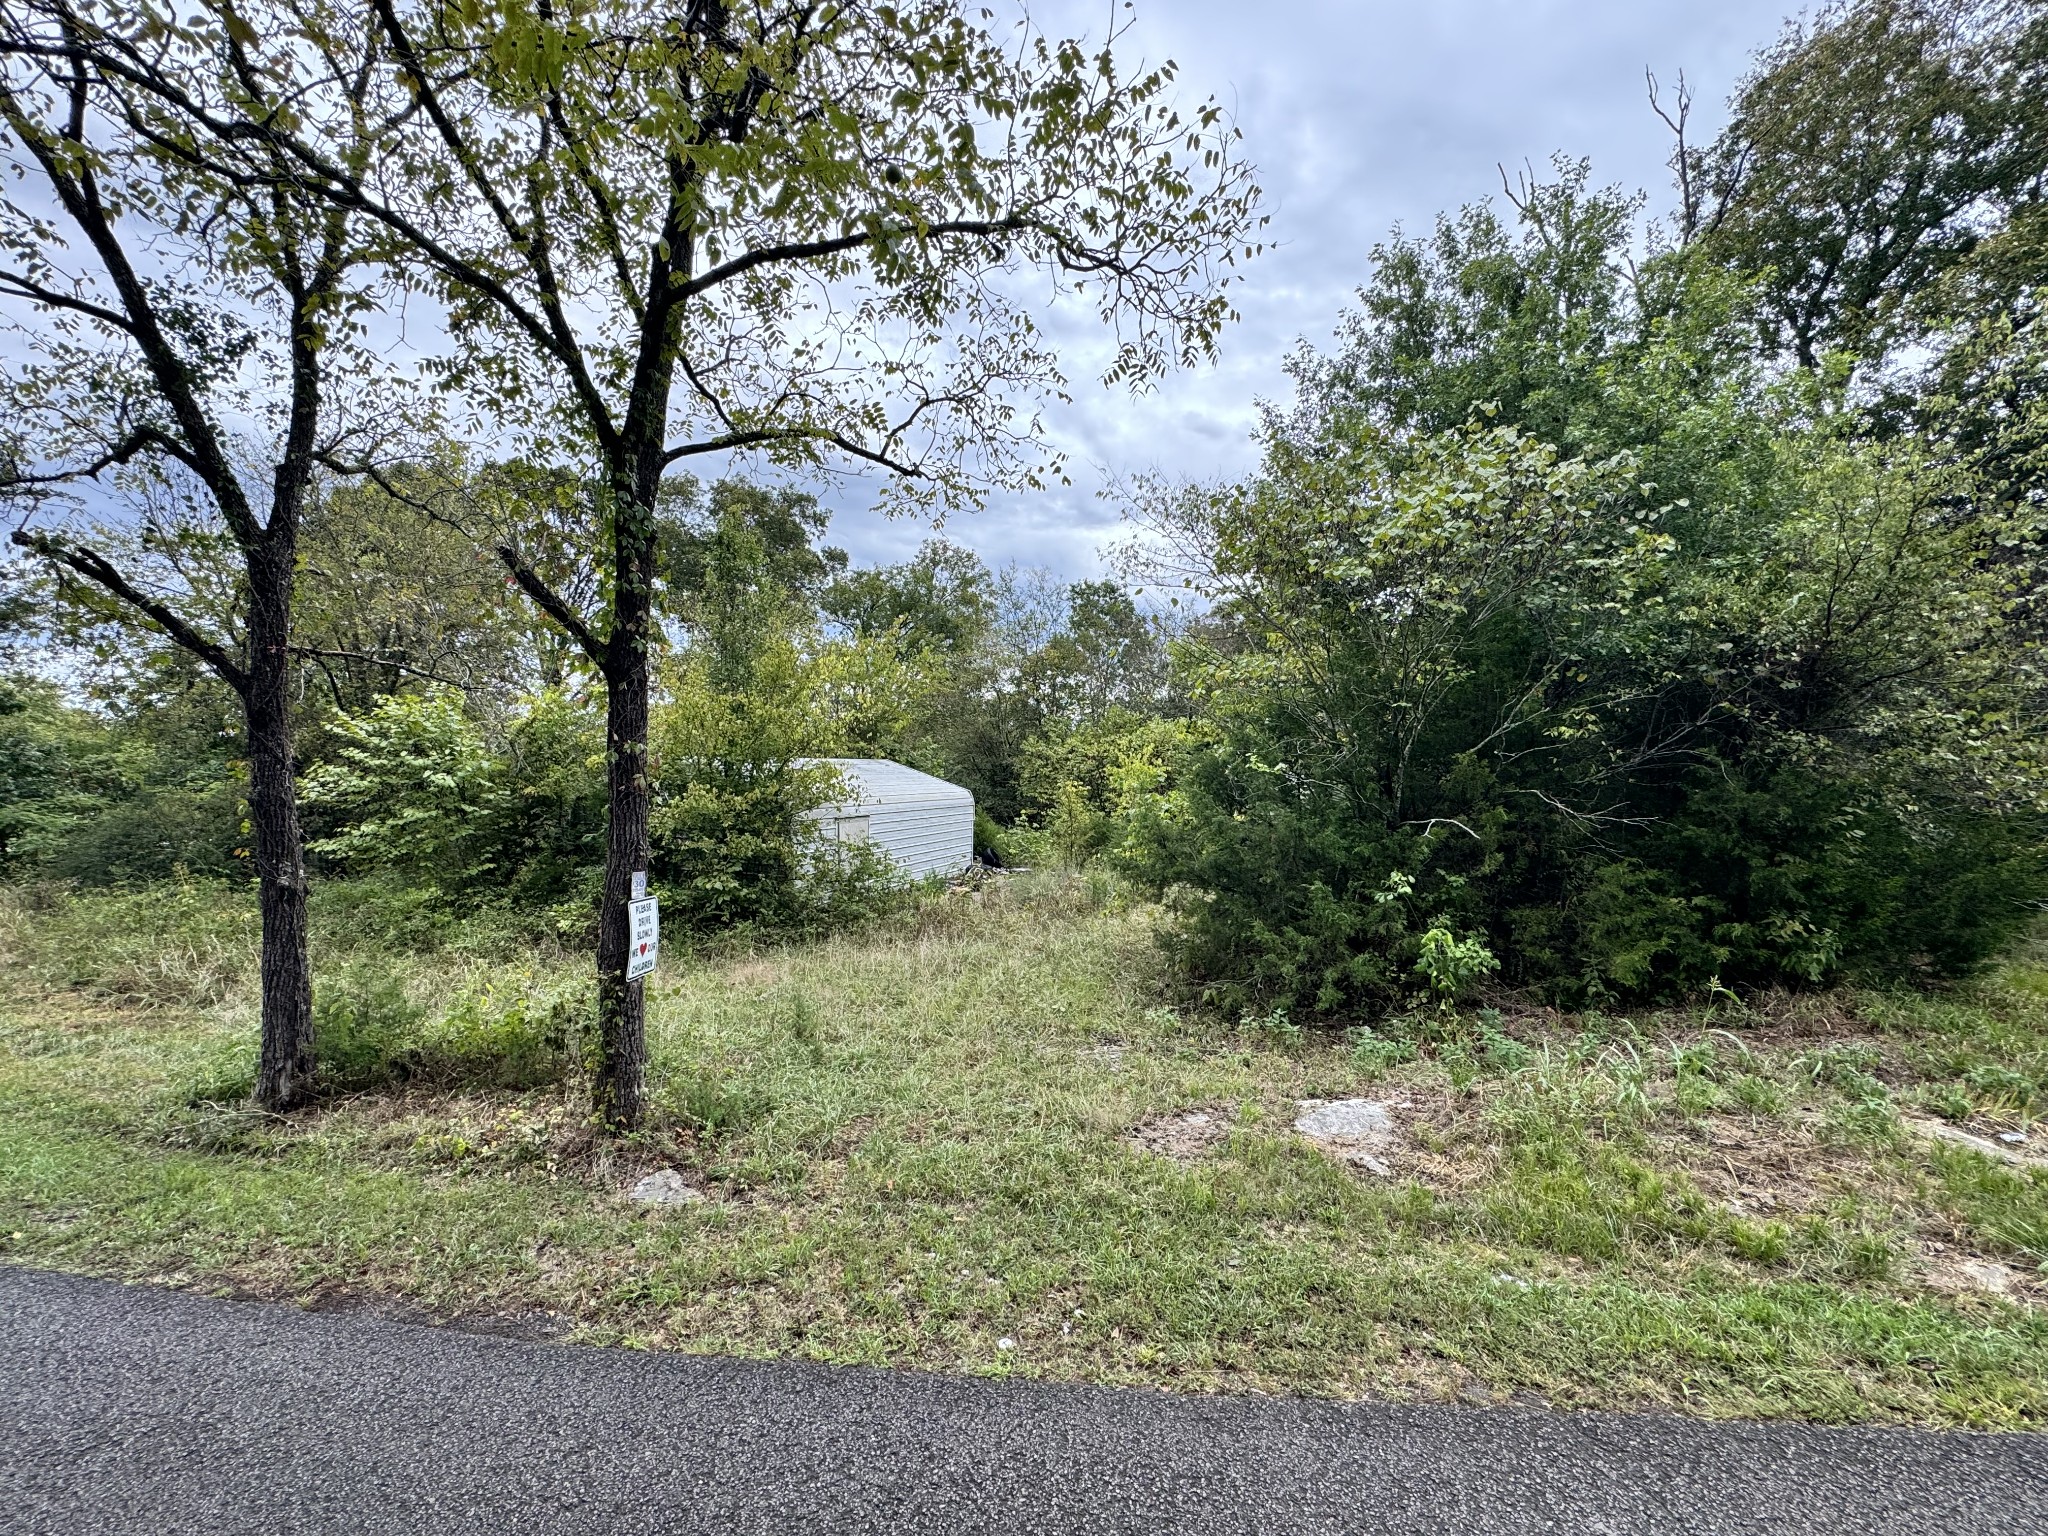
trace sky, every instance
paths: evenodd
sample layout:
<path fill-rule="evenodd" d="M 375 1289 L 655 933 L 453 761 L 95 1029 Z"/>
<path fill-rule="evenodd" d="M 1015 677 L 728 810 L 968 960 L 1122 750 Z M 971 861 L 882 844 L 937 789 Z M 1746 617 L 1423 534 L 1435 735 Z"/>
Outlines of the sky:
<path fill-rule="evenodd" d="M 1591 157 L 1595 182 L 1649 191 L 1652 210 L 1668 203 L 1669 134 L 1647 106 L 1644 69 L 1653 69 L 1669 93 L 1681 69 L 1695 90 L 1694 138 L 1710 138 L 1751 55 L 1775 38 L 1794 0 L 1578 0 L 1405 0 L 1136 0 L 1119 57 L 1176 61 L 1183 102 L 1214 95 L 1235 117 L 1267 198 L 1269 246 L 1232 291 L 1242 319 L 1225 333 L 1216 365 L 1170 376 L 1142 399 L 1097 384 L 1107 351 L 1098 319 L 1078 304 L 1041 317 L 1060 345 L 1073 402 L 1047 409 L 1047 438 L 1067 456 L 1071 487 L 992 499 L 984 511 L 952 517 L 944 531 L 991 562 L 1046 566 L 1069 580 L 1093 575 L 1119 524 L 1115 506 L 1098 494 L 1104 485 L 1149 472 L 1198 481 L 1235 477 L 1256 464 L 1252 434 L 1259 399 L 1285 399 L 1284 357 L 1300 338 L 1322 344 L 1369 273 L 1369 251 L 1397 226 L 1426 233 L 1440 212 L 1500 191 L 1500 167 L 1544 166 L 1554 152 Z M 834 511 L 831 538 L 863 564 L 903 559 L 933 530 L 916 520 L 887 520 L 870 509 L 875 488 L 856 480 L 821 489 Z M 1111 0 L 1036 0 L 1032 13 L 1047 34 L 1102 36 Z"/>

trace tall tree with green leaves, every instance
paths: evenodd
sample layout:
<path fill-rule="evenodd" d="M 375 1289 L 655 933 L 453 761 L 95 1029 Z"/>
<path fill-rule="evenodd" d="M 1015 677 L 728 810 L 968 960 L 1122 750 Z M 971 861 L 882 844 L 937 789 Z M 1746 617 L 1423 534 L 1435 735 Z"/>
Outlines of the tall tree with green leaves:
<path fill-rule="evenodd" d="M 572 605 L 513 540 L 499 550 L 515 581 L 588 655 L 608 694 L 609 831 L 597 960 L 600 1045 L 594 1107 L 603 1124 L 630 1128 L 642 1118 L 645 1058 L 642 986 L 626 981 L 626 902 L 648 855 L 650 661 L 658 645 L 659 489 L 666 472 L 708 457 L 748 451 L 794 468 L 878 468 L 908 504 L 971 502 L 987 486 L 1036 487 L 1057 464 L 1041 449 L 1036 402 L 1066 382 L 1035 314 L 1048 288 L 1085 294 L 1113 329 L 1106 380 L 1141 388 L 1167 367 L 1208 357 L 1228 316 L 1227 267 L 1256 249 L 1257 193 L 1218 106 L 1174 109 L 1171 66 L 1121 73 L 1113 45 L 1054 40 L 957 0 L 816 4 L 803 0 L 490 0 L 453 6 L 372 0 L 370 22 L 386 51 L 370 114 L 390 123 L 394 140 L 371 168 L 341 158 L 347 92 L 306 93 L 264 135 L 339 207 L 368 216 L 403 253 L 398 270 L 445 307 L 452 344 L 432 365 L 495 431 L 511 424 L 537 460 L 594 462 L 603 497 L 600 604 Z M 273 4 L 253 24 L 296 36 L 308 57 L 330 51 L 340 18 Z"/>
<path fill-rule="evenodd" d="M 1721 259 L 1760 280 L 1766 341 L 1811 370 L 1830 349 L 1875 359 L 1913 334 L 1912 296 L 1962 260 L 2018 207 L 2040 201 L 2048 186 L 2048 7 L 2035 0 L 1851 0 L 1791 24 L 1736 92 L 1729 125 L 1712 145 L 1695 151 L 1680 143 L 1681 226 Z"/>
<path fill-rule="evenodd" d="M 47 564 L 77 600 L 164 637 L 195 657 L 234 690 L 246 723 L 248 794 L 262 917 L 262 1039 L 255 1097 L 273 1111 L 294 1107 L 310 1093 L 314 1066 L 305 863 L 293 777 L 292 611 L 300 526 L 323 459 L 361 456 L 367 422 L 334 406 L 339 379 L 366 366 L 356 336 L 370 296 L 361 221 L 344 205 L 310 192 L 264 126 L 284 115 L 311 73 L 359 105 L 373 72 L 374 37 L 358 32 L 352 51 L 310 58 L 232 13 L 10 0 L 0 11 L 0 139 L 12 173 L 0 209 L 0 293 L 26 358 L 7 380 L 0 488 L 19 517 L 12 540 Z M 370 159 L 363 117 L 338 122 L 328 153 L 359 175 Z"/>

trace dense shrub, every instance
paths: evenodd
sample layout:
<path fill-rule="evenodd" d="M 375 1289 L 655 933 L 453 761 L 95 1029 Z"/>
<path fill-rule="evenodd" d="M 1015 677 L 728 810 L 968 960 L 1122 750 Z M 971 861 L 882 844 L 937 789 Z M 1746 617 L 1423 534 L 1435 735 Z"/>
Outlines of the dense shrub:
<path fill-rule="evenodd" d="M 333 754 L 304 775 L 300 791 L 309 821 L 326 832 L 308 844 L 332 869 L 358 873 L 389 871 L 436 898 L 547 900 L 567 895 L 602 856 L 603 797 L 601 725 L 593 709 L 556 690 L 525 700 L 495 743 L 452 691 L 384 696 L 360 715 L 339 715 L 330 724 Z"/>
<path fill-rule="evenodd" d="M 857 741 L 863 713 L 850 700 L 891 696 L 894 686 L 885 682 L 853 696 L 845 679 L 890 670 L 878 647 L 862 643 L 807 649 L 790 632 L 769 629 L 740 644 L 702 645 L 673 658 L 663 675 L 665 697 L 654 719 L 656 798 L 650 821 L 652 879 L 665 900 L 664 915 L 680 927 L 704 933 L 742 927 L 796 932 L 855 919 L 886 904 L 901 883 L 887 858 L 871 847 L 826 842 L 813 813 L 848 794 L 842 774 L 808 754 Z"/>
<path fill-rule="evenodd" d="M 1183 649 L 1219 736 L 1189 749 L 1169 794 L 1136 806 L 1121 857 L 1175 908 L 1171 942 L 1190 977 L 1226 1007 L 1329 1015 L 1382 1010 L 1412 991 L 1427 932 L 1474 934 L 1503 961 L 1504 978 L 1576 999 L 1676 996 L 1720 985 L 1813 985 L 1849 976 L 1956 975 L 2008 942 L 2047 897 L 2040 742 L 2026 730 L 2038 686 L 2008 596 L 2040 578 L 2006 513 L 1972 504 L 1968 479 L 1909 445 L 1863 443 L 1787 418 L 1762 497 L 1729 509 L 1663 507 L 1630 453 L 1591 463 L 1497 426 L 1426 437 L 1386 432 L 1354 413 L 1318 409 L 1273 432 L 1264 474 L 1245 488 L 1169 499 L 1153 515 L 1209 560 L 1211 591 L 1236 623 L 1232 646 Z"/>
<path fill-rule="evenodd" d="M 0 678 L 0 873 L 37 874 L 94 885 L 132 884 L 182 875 L 223 878 L 240 874 L 246 845 L 239 785 L 222 754 L 220 737 L 176 710 L 158 712 L 146 730 L 134 719 L 65 702 L 55 687 L 44 680 Z"/>

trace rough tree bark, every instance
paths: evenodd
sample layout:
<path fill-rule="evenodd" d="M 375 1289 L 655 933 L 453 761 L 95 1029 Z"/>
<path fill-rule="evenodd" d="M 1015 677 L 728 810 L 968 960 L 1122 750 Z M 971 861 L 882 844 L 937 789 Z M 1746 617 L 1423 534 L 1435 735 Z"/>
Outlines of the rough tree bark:
<path fill-rule="evenodd" d="M 316 1067 L 308 925 L 308 884 L 296 791 L 289 658 L 297 511 L 273 521 L 270 536 L 249 561 L 250 581 L 246 690 L 243 695 L 247 726 L 250 819 L 261 915 L 261 1010 L 263 1023 L 255 1097 L 260 1106 L 280 1111 L 300 1104 L 310 1095 Z"/>
<path fill-rule="evenodd" d="M 332 458 L 337 441 L 323 438 L 324 391 L 348 317 L 365 301 L 348 283 L 360 259 L 347 209 L 302 191 L 258 126 L 275 115 L 267 93 L 292 89 L 292 57 L 253 60 L 257 36 L 223 38 L 214 52 L 162 48 L 163 27 L 145 18 L 50 1 L 0 17 L 0 137 L 20 173 L 36 176 L 79 238 L 71 241 L 38 212 L 6 207 L 16 259 L 0 268 L 0 295 L 61 318 L 46 362 L 25 366 L 15 397 L 31 462 L 0 466 L 0 495 L 28 497 L 31 512 L 51 489 L 121 468 L 153 476 L 178 501 L 198 491 L 227 535 L 241 564 L 238 600 L 229 612 L 196 613 L 174 571 L 126 569 L 102 547 L 23 522 L 12 541 L 113 599 L 206 665 L 237 694 L 244 713 L 253 850 L 260 888 L 262 1033 L 254 1098 L 278 1113 L 303 1105 L 313 1090 L 315 1060 L 305 858 L 295 790 L 291 649 L 297 540 L 318 465 Z M 244 334 L 253 351 L 267 341 L 278 362 L 284 432 L 272 451 L 268 507 L 258 516 L 234 422 L 249 407 L 219 336 Z M 132 377 L 128 395 L 100 386 L 62 340 L 77 331 L 107 345 L 110 378 Z M 219 315 L 193 317 L 180 284 L 194 280 L 215 295 Z M 231 155 L 208 161 L 196 129 L 207 122 Z M 186 267 L 165 280 L 152 269 L 168 251 Z M 70 251 L 90 258 L 85 274 L 63 277 Z M 348 150 L 353 165 L 366 160 L 369 142 L 359 134 Z M 359 94 L 369 78 L 361 68 L 339 79 Z M 131 554 L 146 562 L 147 535 Z"/>

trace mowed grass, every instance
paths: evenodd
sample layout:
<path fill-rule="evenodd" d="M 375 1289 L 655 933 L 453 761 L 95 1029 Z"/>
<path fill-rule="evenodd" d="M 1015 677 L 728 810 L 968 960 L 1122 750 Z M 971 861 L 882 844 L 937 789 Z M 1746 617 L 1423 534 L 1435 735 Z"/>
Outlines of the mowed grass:
<path fill-rule="evenodd" d="M 931 899 L 863 934 L 806 945 L 671 958 L 649 989 L 656 1124 L 635 1142 L 605 1144 L 584 1126 L 571 1020 L 584 985 L 580 958 L 481 924 L 393 920 L 372 892 L 322 895 L 322 1013 L 359 1058 L 327 1104 L 282 1123 L 239 1106 L 254 1040 L 252 918 L 240 898 L 198 886 L 106 895 L 0 892 L 0 1252 L 20 1261 L 249 1294 L 414 1307 L 444 1318 L 565 1331 L 591 1342 L 1161 1386 L 1680 1409 L 1696 1413 L 2038 1428 L 2048 1416 L 2048 1174 L 1921 1134 L 1935 1120 L 1991 1137 L 2027 1128 L 2048 1098 L 2048 971 L 2029 956 L 1949 994 L 1758 999 L 1716 1014 L 1560 1017 L 1503 997 L 1486 1013 L 1396 1020 L 1348 1037 L 1211 1019 L 1172 1000 L 1152 933 L 1158 916 L 1103 880 L 1074 877 Z M 1300 1100 L 1361 1095 L 1390 1103 L 1403 1130 L 1385 1176 L 1342 1165 L 1292 1132 Z M 623 1198 L 636 1176 L 673 1166 L 706 1198 L 651 1211 Z"/>

